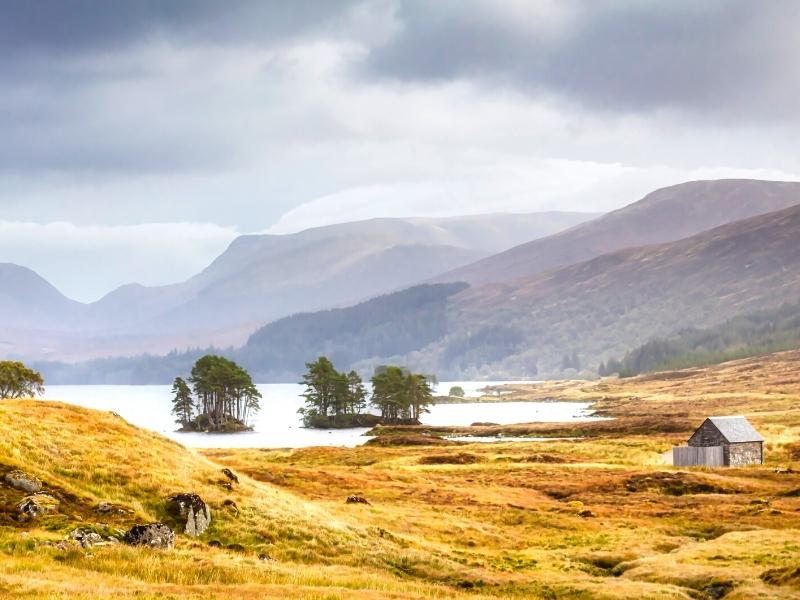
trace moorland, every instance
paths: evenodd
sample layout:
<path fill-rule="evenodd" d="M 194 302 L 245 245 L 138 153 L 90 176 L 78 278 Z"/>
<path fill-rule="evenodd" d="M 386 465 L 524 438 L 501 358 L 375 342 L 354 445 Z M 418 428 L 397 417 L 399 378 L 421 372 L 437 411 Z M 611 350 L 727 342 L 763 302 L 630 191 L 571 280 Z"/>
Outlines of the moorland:
<path fill-rule="evenodd" d="M 34 475 L 59 502 L 58 511 L 25 521 L 14 512 L 20 492 L 0 483 L 0 593 L 11 598 L 365 598 L 797 598 L 800 594 L 800 352 L 786 352 L 712 367 L 593 382 L 555 382 L 511 389 L 515 398 L 591 400 L 610 420 L 591 423 L 518 425 L 499 432 L 558 438 L 544 441 L 459 444 L 418 427 L 385 427 L 375 441 L 357 448 L 256 449 L 191 451 L 158 435 L 131 426 L 115 415 L 47 401 L 17 400 L 0 403 L 0 464 L 3 471 L 22 469 Z M 662 453 L 683 441 L 704 416 L 722 413 L 745 413 L 766 438 L 766 465 L 737 469 L 680 469 L 662 464 Z M 135 523 L 169 521 L 164 499 L 180 492 L 196 492 L 211 506 L 212 525 L 198 538 L 179 535 L 174 549 L 158 550 L 116 543 L 87 549 L 64 539 L 77 528 L 89 528 L 104 535 L 119 534 Z M 236 473 L 240 483 L 226 486 L 224 467 Z M 486 427 L 466 429 L 468 433 L 490 433 Z M 346 503 L 355 494 L 369 503 Z M 120 510 L 99 513 L 100 505 Z"/>

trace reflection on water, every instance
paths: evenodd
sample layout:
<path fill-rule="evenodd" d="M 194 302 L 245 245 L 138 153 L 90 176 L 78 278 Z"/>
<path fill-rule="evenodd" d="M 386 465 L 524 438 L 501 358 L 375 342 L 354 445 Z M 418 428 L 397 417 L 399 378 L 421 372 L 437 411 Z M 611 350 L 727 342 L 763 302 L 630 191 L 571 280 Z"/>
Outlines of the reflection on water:
<path fill-rule="evenodd" d="M 171 413 L 171 386 L 48 386 L 45 397 L 90 408 L 116 412 L 132 424 L 159 432 L 189 447 L 224 448 L 259 447 L 290 448 L 313 446 L 356 446 L 364 443 L 369 439 L 363 435 L 369 428 L 358 428 L 342 430 L 320 430 L 303 428 L 297 412 L 304 400 L 299 396 L 304 388 L 297 384 L 266 384 L 257 386 L 263 397 L 261 403 L 262 409 L 255 419 L 255 432 L 233 434 L 177 433 Z M 477 422 L 490 422 L 502 425 L 529 422 L 547 422 L 592 419 L 586 403 L 509 402 L 505 403 L 476 403 L 439 405 L 431 407 L 430 413 L 423 416 L 423 424 L 464 426 Z M 504 382 L 441 382 L 436 393 L 446 393 L 452 385 L 461 385 L 470 397 L 479 396 L 479 388 Z"/>

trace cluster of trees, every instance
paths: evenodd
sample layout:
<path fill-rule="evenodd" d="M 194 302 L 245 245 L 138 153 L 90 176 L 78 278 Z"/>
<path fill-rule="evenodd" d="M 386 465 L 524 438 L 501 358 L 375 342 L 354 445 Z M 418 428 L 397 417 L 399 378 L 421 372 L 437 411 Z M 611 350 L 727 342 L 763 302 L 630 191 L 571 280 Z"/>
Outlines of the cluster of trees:
<path fill-rule="evenodd" d="M 249 429 L 249 419 L 260 409 L 259 400 L 262 396 L 253 382 L 249 373 L 233 361 L 217 355 L 206 355 L 197 360 L 191 371 L 191 376 L 188 383 L 178 376 L 173 382 L 173 413 L 178 423 L 186 430 L 221 431 L 238 431 Z"/>
<path fill-rule="evenodd" d="M 465 390 L 460 386 L 452 386 L 450 389 L 448 394 L 450 397 L 463 398 L 465 397 Z"/>
<path fill-rule="evenodd" d="M 36 396 L 44 394 L 44 379 L 40 373 L 25 366 L 22 362 L 14 361 L 0 361 L 0 399 L 32 398 Z"/>
<path fill-rule="evenodd" d="M 411 373 L 409 370 L 396 366 L 379 367 L 372 379 L 373 390 L 371 404 L 381 411 L 381 420 L 385 423 L 418 423 L 421 415 L 428 411 L 428 406 L 433 403 L 433 395 L 428 375 Z"/>
<path fill-rule="evenodd" d="M 750 313 L 733 318 L 713 328 L 703 329 L 692 328 L 681 331 L 673 337 L 653 339 L 629 352 L 620 360 L 612 359 L 600 365 L 598 372 L 602 376 L 618 373 L 622 378 L 650 372 L 704 366 L 774 352 L 800 348 L 800 303 L 782 305 L 778 308 Z"/>
<path fill-rule="evenodd" d="M 304 424 L 309 427 L 344 427 L 373 424 L 377 421 L 388 423 L 416 423 L 432 402 L 433 398 L 429 377 L 412 373 L 406 369 L 394 366 L 379 367 L 371 381 L 372 393 L 369 399 L 369 405 L 380 411 L 380 418 L 362 414 L 368 404 L 367 399 L 369 395 L 361 378 L 354 370 L 348 373 L 338 372 L 329 358 L 323 356 L 310 363 L 306 363 L 306 372 L 301 382 L 307 388 L 303 394 L 305 405 L 299 411 L 303 416 Z"/>
<path fill-rule="evenodd" d="M 300 383 L 306 386 L 304 394 L 306 405 L 299 410 L 307 427 L 327 427 L 331 426 L 344 427 L 358 424 L 358 418 L 366 406 L 367 391 L 360 376 L 354 371 L 344 373 L 337 371 L 332 362 L 326 357 L 320 357 L 316 362 L 306 363 L 306 372 Z"/>

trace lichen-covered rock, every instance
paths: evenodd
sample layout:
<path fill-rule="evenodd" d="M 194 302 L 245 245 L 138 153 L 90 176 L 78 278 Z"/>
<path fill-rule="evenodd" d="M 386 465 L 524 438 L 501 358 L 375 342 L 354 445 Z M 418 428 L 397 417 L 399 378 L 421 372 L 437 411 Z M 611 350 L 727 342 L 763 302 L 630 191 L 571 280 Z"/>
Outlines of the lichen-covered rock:
<path fill-rule="evenodd" d="M 26 518 L 35 518 L 47 514 L 53 513 L 57 511 L 59 506 L 59 502 L 56 498 L 46 493 L 40 492 L 24 497 L 16 506 L 17 510 Z"/>
<path fill-rule="evenodd" d="M 84 548 L 91 548 L 92 546 L 99 545 L 106 543 L 101 535 L 95 532 L 84 529 L 78 528 L 69 533 L 68 539 L 72 540 L 80 544 Z"/>
<path fill-rule="evenodd" d="M 31 494 L 40 492 L 42 488 L 42 482 L 36 477 L 19 470 L 13 470 L 5 475 L 4 480 L 8 485 L 15 489 Z"/>
<path fill-rule="evenodd" d="M 167 510 L 174 517 L 179 520 L 183 528 L 185 534 L 193 536 L 199 536 L 208 529 L 211 521 L 211 516 L 210 509 L 202 499 L 196 494 L 185 493 L 173 496 L 168 499 Z"/>
<path fill-rule="evenodd" d="M 136 525 L 126 532 L 123 539 L 126 544 L 137 546 L 147 546 L 152 548 L 167 549 L 174 547 L 175 541 L 175 532 L 169 527 L 162 523 L 153 523 L 142 525 Z"/>

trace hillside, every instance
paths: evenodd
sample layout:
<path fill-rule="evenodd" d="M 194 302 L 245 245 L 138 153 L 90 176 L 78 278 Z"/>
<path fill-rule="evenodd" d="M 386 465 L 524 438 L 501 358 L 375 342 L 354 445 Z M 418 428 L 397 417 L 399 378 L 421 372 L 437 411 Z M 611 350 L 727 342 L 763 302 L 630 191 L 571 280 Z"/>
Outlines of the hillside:
<path fill-rule="evenodd" d="M 19 522 L 14 505 L 25 495 L 0 479 L 0 595 L 32 597 L 160 597 L 198 593 L 198 597 L 228 597 L 235 589 L 235 598 L 287 597 L 287 587 L 294 589 L 293 598 L 331 597 L 340 599 L 339 587 L 358 588 L 363 597 L 384 592 L 435 594 L 435 584 L 467 576 L 466 569 L 446 558 L 436 558 L 414 541 L 398 541 L 359 524 L 353 511 L 335 513 L 274 486 L 242 476 L 230 491 L 219 484 L 225 480 L 220 466 L 156 434 L 133 427 L 115 415 L 47 401 L 1 401 L 0 406 L 0 475 L 19 468 L 42 481 L 44 489 L 61 503 L 55 513 Z M 136 523 L 172 522 L 165 509 L 167 496 L 185 492 L 198 493 L 211 508 L 211 527 L 197 540 L 179 534 L 175 550 L 160 551 L 117 544 L 86 549 L 62 544 L 65 537 L 78 526 L 103 533 L 124 531 Z M 392 576 L 392 565 L 406 562 L 420 566 L 433 561 L 441 571 L 407 584 Z M 113 512 L 98 512 L 103 501 L 114 506 Z"/>
<path fill-rule="evenodd" d="M 159 287 L 147 287 L 135 284 L 123 286 L 93 304 L 83 305 L 66 300 L 60 304 L 50 301 L 46 310 L 38 310 L 39 296 L 45 299 L 59 293 L 54 288 L 41 293 L 42 282 L 15 286 L 15 303 L 6 303 L 4 318 L 16 328 L 5 333 L 9 351 L 27 358 L 66 358 L 71 361 L 97 356 L 169 351 L 176 348 L 214 344 L 224 346 L 242 344 L 255 329 L 273 320 L 290 314 L 349 305 L 384 293 L 408 287 L 433 276 L 530 239 L 553 233 L 596 216 L 592 214 L 551 212 L 518 215 L 497 214 L 441 219 L 378 219 L 321 227 L 285 235 L 248 235 L 237 238 L 211 265 L 185 282 Z"/>
<path fill-rule="evenodd" d="M 677 242 L 620 251 L 551 272 L 507 283 L 474 287 L 453 295 L 435 331 L 446 331 L 439 339 L 426 345 L 427 337 L 413 351 L 381 356 L 365 353 L 353 365 L 368 373 L 374 364 L 391 360 L 409 363 L 413 368 L 451 379 L 571 376 L 584 369 L 595 370 L 602 361 L 622 353 L 656 336 L 668 335 L 687 327 L 713 326 L 744 312 L 773 307 L 795 300 L 800 290 L 800 206 L 729 224 Z M 318 336 L 314 349 L 336 343 L 339 335 L 334 315 L 314 315 Z M 287 322 L 275 329 L 264 347 L 280 348 L 291 347 L 295 338 L 305 339 L 303 331 Z M 362 348 L 363 338 L 349 339 L 351 348 Z M 248 344 L 252 352 L 259 341 L 257 337 Z M 398 322 L 397 331 L 408 326 Z"/>
<path fill-rule="evenodd" d="M 747 180 L 718 180 L 689 182 L 656 190 L 637 202 L 557 234 L 531 241 L 437 277 L 434 281 L 465 281 L 474 286 L 494 282 L 504 282 L 585 261 L 598 256 L 627 248 L 679 240 L 724 224 L 785 208 L 800 203 L 800 183 Z"/>
<path fill-rule="evenodd" d="M 406 446 L 385 427 L 383 443 L 350 448 L 188 450 L 154 433 L 135 428 L 116 415 L 48 401 L 0 401 L 0 597 L 12 599 L 180 598 L 334 600 L 368 600 L 584 598 L 588 599 L 665 598 L 796 598 L 800 583 L 795 561 L 800 523 L 800 387 L 797 376 L 800 352 L 790 352 L 712 367 L 622 380 L 555 382 L 509 388 L 512 400 L 584 400 L 616 418 L 610 421 L 507 425 L 512 434 L 533 436 L 530 441 L 467 444 L 418 435 L 420 445 Z M 730 411 L 746 414 L 766 439 L 766 465 L 738 469 L 684 470 L 662 465 L 662 453 L 682 442 L 705 416 Z M 211 527 L 196 539 L 179 533 L 175 548 L 159 550 L 116 543 L 86 548 L 68 539 L 77 527 L 107 536 L 156 519 L 173 523 L 164 508 L 167 496 L 186 491 L 198 493 L 211 507 Z M 38 477 L 59 504 L 55 513 L 21 521 L 16 506 L 25 493 L 11 488 L 3 479 L 14 468 Z M 225 489 L 222 468 L 232 469 L 240 481 Z M 366 498 L 370 504 L 344 502 L 352 493 Z"/>
<path fill-rule="evenodd" d="M 508 330 L 487 358 L 489 370 L 509 374 L 530 372 L 534 364 L 543 375 L 563 373 L 562 357 L 577 351 L 583 367 L 596 368 L 600 361 L 620 354 L 657 336 L 669 335 L 683 328 L 713 326 L 742 313 L 795 301 L 800 290 L 800 206 L 729 224 L 677 242 L 621 251 L 552 272 L 503 284 L 469 289 L 455 297 L 448 313 L 450 323 L 448 337 L 428 352 L 446 370 L 472 370 L 477 362 L 472 351 L 485 352 L 486 343 L 476 349 L 475 338 Z"/>
<path fill-rule="evenodd" d="M 81 318 L 85 306 L 66 297 L 43 278 L 30 269 L 10 263 L 0 263 L 0 328 L 17 327 L 41 328 L 57 326 L 59 315 L 66 315 L 73 319 Z"/>
<path fill-rule="evenodd" d="M 377 364 L 396 362 L 406 364 L 419 371 L 437 374 L 442 379 L 503 379 L 565 377 L 596 373 L 600 363 L 621 355 L 655 337 L 669 336 L 689 327 L 713 327 L 738 315 L 795 301 L 800 290 L 800 205 L 726 225 L 677 242 L 624 250 L 550 272 L 501 284 L 480 286 L 445 294 L 447 302 L 432 312 L 417 311 L 404 291 L 343 310 L 307 314 L 273 323 L 251 338 L 243 350 L 229 352 L 265 381 L 294 381 L 302 371 L 302 362 L 319 354 L 336 354 L 339 368 L 355 368 L 367 376 Z M 69 381 L 76 372 L 98 372 L 93 377 L 108 382 L 98 362 L 92 368 L 42 365 L 45 374 Z M 177 367 L 189 364 L 187 354 L 168 357 L 163 364 Z M 140 370 L 151 358 L 131 359 L 125 372 Z M 408 337 L 402 332 L 420 332 Z"/>
<path fill-rule="evenodd" d="M 321 355 L 327 356 L 337 365 L 351 365 L 364 358 L 404 355 L 439 339 L 446 334 L 446 311 L 448 299 L 466 288 L 466 284 L 456 283 L 418 286 L 396 293 L 379 297 L 352 307 L 316 313 L 298 314 L 272 323 L 256 331 L 242 348 L 233 352 L 237 360 L 251 368 L 257 380 L 293 380 L 303 372 L 305 363 Z"/>
<path fill-rule="evenodd" d="M 195 361 L 206 352 L 220 352 L 246 367 L 258 382 L 274 381 L 285 382 L 298 380 L 306 362 L 324 354 L 340 365 L 351 365 L 364 358 L 402 355 L 441 338 L 446 332 L 446 311 L 448 298 L 465 289 L 464 283 L 416 286 L 402 291 L 377 297 L 351 307 L 311 313 L 301 313 L 280 319 L 257 330 L 242 348 L 221 350 L 201 349 L 171 353 L 165 356 L 143 355 L 131 357 L 101 358 L 75 364 L 55 362 L 33 363 L 51 384 L 170 384 L 177 374 L 188 374 Z"/>
<path fill-rule="evenodd" d="M 784 305 L 776 309 L 758 311 L 735 317 L 715 327 L 704 329 L 691 328 L 683 330 L 670 337 L 653 339 L 625 354 L 621 360 L 613 359 L 601 368 L 600 375 L 619 373 L 626 377 L 649 372 L 710 365 L 741 358 L 751 357 L 778 351 L 800 348 L 800 303 Z"/>

